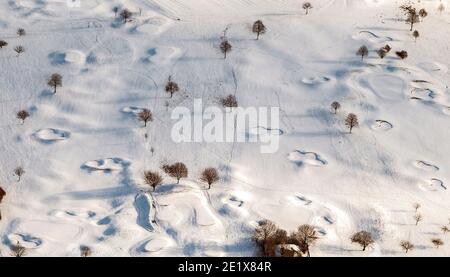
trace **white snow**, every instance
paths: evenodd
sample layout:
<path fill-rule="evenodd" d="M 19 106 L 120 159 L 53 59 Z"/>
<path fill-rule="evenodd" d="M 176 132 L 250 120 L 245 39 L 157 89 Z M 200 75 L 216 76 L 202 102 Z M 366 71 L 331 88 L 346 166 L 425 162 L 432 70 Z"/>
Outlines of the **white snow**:
<path fill-rule="evenodd" d="M 450 195 L 446 187 L 450 179 L 450 76 L 448 70 L 450 62 L 450 2 L 442 1 L 448 9 L 440 16 L 437 10 L 439 1 L 427 0 L 415 5 L 429 10 L 429 16 L 414 26 L 421 34 L 415 43 L 397 7 L 404 1 L 356 0 L 312 0 L 313 8 L 306 16 L 298 0 L 82 0 L 79 8 L 69 8 L 63 0 L 0 1 L 0 35 L 9 45 L 0 50 L 0 185 L 8 192 L 0 206 L 2 214 L 0 256 L 10 256 L 9 247 L 18 241 L 27 248 L 27 256 L 80 256 L 80 245 L 90 246 L 94 256 L 248 256 L 257 254 L 250 238 L 258 220 L 270 219 L 289 232 L 308 222 L 317 228 L 320 238 L 311 250 L 312 256 L 450 256 L 450 241 L 439 229 L 450 221 Z M 261 154 L 259 145 L 248 143 L 174 143 L 171 138 L 171 110 L 178 106 L 192 107 L 195 98 L 202 98 L 204 106 L 217 105 L 218 98 L 234 93 L 241 107 L 280 106 L 280 127 L 253 126 L 247 135 L 275 136 L 280 139 L 280 148 L 275 154 Z M 189 177 L 179 182 L 164 174 L 164 183 L 153 192 L 143 181 L 144 170 L 159 170 L 162 162 L 185 162 L 189 170 Z M 364 252 L 348 238 L 358 230 L 370 231 L 375 240 L 375 245 Z M 211 166 L 220 169 L 221 180 L 209 190 L 199 179 L 201 170 Z M 124 25 L 114 17 L 113 6 L 125 7 L 133 11 L 133 21 Z M 225 27 L 233 48 L 225 61 L 218 47 Z M 269 30 L 257 41 L 251 31 L 251 23 L 260 18 Z M 54 73 L 63 75 L 63 87 L 54 95 L 46 80 Z M 349 112 L 358 114 L 360 125 L 350 135 L 343 121 Z M 180 85 L 180 91 L 171 98 L 163 91 L 169 75 Z M 136 115 L 144 109 L 151 109 L 154 119 L 145 129 Z M 417 246 L 414 251 L 404 254 L 399 246 L 400 240 L 409 240 Z M 387 43 L 393 48 L 386 58 L 380 60 L 375 51 Z M 420 203 L 423 220 L 415 226 L 413 203 Z M 354 53 L 363 44 L 369 48 L 369 56 L 362 61 Z M 15 116 L 20 109 L 28 109 L 30 116 L 23 125 Z M 12 171 L 21 165 L 26 171 L 19 183 Z M 446 243 L 437 250 L 429 241 L 437 236 Z M 334 115 L 330 108 L 332 101 L 339 101 L 343 107 Z M 399 60 L 394 51 L 408 50 L 408 59 Z M 12 48 L 23 45 L 26 51 L 18 57 Z M 20 27 L 26 30 L 26 36 L 17 37 L 16 30 Z"/>

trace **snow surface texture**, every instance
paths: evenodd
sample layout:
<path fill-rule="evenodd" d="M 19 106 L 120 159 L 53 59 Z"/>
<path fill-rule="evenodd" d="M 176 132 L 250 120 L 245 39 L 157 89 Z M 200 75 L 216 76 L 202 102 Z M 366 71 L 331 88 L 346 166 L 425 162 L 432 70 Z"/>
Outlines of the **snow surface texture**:
<path fill-rule="evenodd" d="M 408 239 L 417 246 L 408 256 L 450 255 L 450 242 L 440 230 L 450 216 L 450 199 L 447 185 L 450 180 L 450 95 L 449 8 L 440 17 L 437 9 L 438 1 L 422 1 L 418 6 L 427 8 L 430 15 L 416 26 L 422 36 L 415 42 L 397 7 L 403 1 L 349 0 L 312 0 L 313 8 L 306 17 L 299 0 L 82 0 L 80 8 L 68 8 L 64 0 L 0 1 L 0 37 L 10 44 L 0 50 L 0 154 L 0 184 L 8 193 L 0 207 L 4 218 L 0 221 L 1 255 L 10 256 L 9 247 L 18 241 L 27 248 L 27 256 L 80 256 L 80 245 L 90 246 L 93 256 L 249 256 L 257 254 L 250 238 L 257 222 L 268 218 L 290 232 L 301 224 L 309 223 L 317 227 L 321 237 L 311 251 L 313 256 L 402 256 L 399 241 Z M 280 138 L 280 150 L 274 154 L 260 154 L 258 145 L 239 143 L 173 143 L 170 137 L 170 111 L 181 104 L 191 108 L 194 98 L 202 98 L 204 105 L 215 105 L 219 97 L 235 93 L 241 106 L 279 106 L 281 110 L 280 130 L 269 131 Z M 158 169 L 163 161 L 187 163 L 190 176 L 179 183 L 165 175 L 164 184 L 151 193 L 142 179 L 144 170 Z M 365 252 L 348 240 L 352 233 L 361 230 L 371 231 L 376 243 Z M 207 166 L 219 167 L 222 180 L 210 189 L 198 180 L 200 171 Z M 123 26 L 114 19 L 113 6 L 127 7 L 134 12 L 133 21 Z M 225 27 L 233 49 L 225 61 L 217 47 Z M 48 77 L 56 71 L 63 76 L 63 86 L 54 96 L 46 84 Z M 361 125 L 349 135 L 343 121 L 348 112 L 357 113 Z M 170 74 L 182 89 L 170 100 L 163 89 Z M 251 24 L 258 19 L 262 19 L 269 31 L 257 41 L 251 31 Z M 156 118 L 145 128 L 136 119 L 136 113 L 148 107 Z M 379 59 L 374 51 L 389 43 L 394 49 L 384 60 Z M 362 62 L 354 53 L 363 43 L 369 47 L 369 57 Z M 423 221 L 415 226 L 413 205 L 420 202 Z M 21 109 L 27 109 L 31 115 L 23 125 L 14 116 Z M 334 116 L 329 107 L 331 101 L 339 101 L 343 107 Z M 12 171 L 20 165 L 26 170 L 19 183 Z M 438 236 L 446 243 L 437 250 L 429 241 Z M 398 59 L 393 52 L 405 49 L 410 53 L 406 60 Z M 13 50 L 16 45 L 23 45 L 26 51 L 17 57 Z M 15 32 L 20 26 L 26 30 L 26 36 L 18 37 Z M 254 126 L 252 133 L 268 130 L 268 126 Z"/>

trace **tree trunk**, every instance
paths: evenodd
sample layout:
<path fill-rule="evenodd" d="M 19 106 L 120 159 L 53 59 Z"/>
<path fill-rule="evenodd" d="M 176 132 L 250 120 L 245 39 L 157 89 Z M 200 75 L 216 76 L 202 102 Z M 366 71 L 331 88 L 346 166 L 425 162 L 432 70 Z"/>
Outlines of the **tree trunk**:
<path fill-rule="evenodd" d="M 366 247 L 366 245 L 363 245 L 363 247 L 362 251 L 365 251 Z"/>
<path fill-rule="evenodd" d="M 260 32 L 257 32 L 257 36 L 256 40 L 259 40 Z"/>
<path fill-rule="evenodd" d="M 209 183 L 208 182 L 209 188 L 208 186 L 208 191 L 211 187 L 211 184 Z"/>

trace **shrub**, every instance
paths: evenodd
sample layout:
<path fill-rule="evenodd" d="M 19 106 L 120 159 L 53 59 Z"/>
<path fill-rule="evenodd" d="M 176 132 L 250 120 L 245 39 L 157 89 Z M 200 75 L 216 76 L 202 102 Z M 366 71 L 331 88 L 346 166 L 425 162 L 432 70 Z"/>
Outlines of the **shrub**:
<path fill-rule="evenodd" d="M 220 102 L 224 107 L 232 108 L 233 107 L 237 107 L 238 105 L 237 101 L 235 96 L 230 94 L 230 95 L 227 96 L 221 99 Z"/>

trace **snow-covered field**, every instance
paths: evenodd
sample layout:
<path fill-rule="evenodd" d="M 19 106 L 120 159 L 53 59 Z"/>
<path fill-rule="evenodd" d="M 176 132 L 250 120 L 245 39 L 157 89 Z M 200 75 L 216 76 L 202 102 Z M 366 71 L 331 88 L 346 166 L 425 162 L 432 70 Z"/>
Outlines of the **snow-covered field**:
<path fill-rule="evenodd" d="M 405 256 L 399 245 L 401 240 L 410 240 L 417 247 L 407 256 L 450 256 L 450 239 L 440 230 L 450 219 L 450 94 L 450 7 L 440 15 L 437 9 L 440 1 L 423 0 L 415 6 L 428 9 L 430 15 L 414 26 L 421 34 L 415 43 L 398 5 L 406 1 L 372 0 L 312 0 L 313 8 L 306 16 L 299 0 L 81 0 L 80 7 L 69 8 L 65 0 L 1 0 L 0 5 L 0 39 L 9 43 L 0 50 L 0 185 L 7 193 L 1 204 L 0 251 L 2 256 L 9 256 L 11 246 L 18 242 L 27 248 L 26 256 L 80 256 L 80 246 L 89 246 L 94 256 L 254 256 L 256 248 L 250 239 L 259 219 L 269 219 L 290 232 L 305 223 L 316 226 L 320 237 L 311 251 L 312 256 Z M 280 137 L 279 151 L 272 154 L 261 154 L 259 145 L 247 143 L 173 143 L 171 136 L 171 110 L 179 106 L 192 107 L 194 99 L 202 98 L 204 106 L 217 105 L 218 99 L 229 94 L 235 94 L 240 106 L 280 107 L 280 130 L 269 133 Z M 190 176 L 176 184 L 176 180 L 164 175 L 164 183 L 153 192 L 143 181 L 144 170 L 158 170 L 162 162 L 185 162 Z M 365 252 L 350 242 L 350 235 L 359 230 L 369 231 L 376 242 Z M 199 178 L 200 170 L 210 166 L 220 169 L 221 180 L 210 189 Z M 133 21 L 124 25 L 118 22 L 112 10 L 115 5 L 133 11 Z M 225 61 L 219 49 L 220 37 L 228 26 L 227 36 L 233 48 Z M 52 73 L 63 75 L 63 87 L 54 95 L 46 83 Z M 360 126 L 350 135 L 343 121 L 350 111 L 359 117 Z M 136 118 L 136 112 L 144 108 L 150 109 L 155 119 L 145 128 Z M 251 30 L 253 22 L 259 19 L 265 23 L 268 32 L 257 41 Z M 163 89 L 170 74 L 181 90 L 170 98 Z M 388 43 L 394 50 L 381 60 L 374 51 Z M 369 47 L 369 56 L 363 61 L 354 54 L 361 45 Z M 413 203 L 419 203 L 423 220 L 415 225 Z M 31 113 L 23 125 L 15 116 L 22 108 Z M 19 165 L 26 170 L 19 183 L 13 173 Z M 334 115 L 330 109 L 332 101 L 339 101 L 343 107 Z M 407 50 L 409 58 L 400 61 L 393 52 Z M 431 238 L 441 238 L 445 244 L 437 250 L 431 242 Z M 17 56 L 13 48 L 21 44 L 26 51 Z M 26 36 L 16 36 L 18 27 L 26 30 Z"/>

